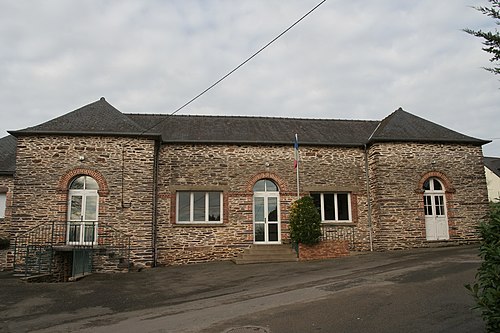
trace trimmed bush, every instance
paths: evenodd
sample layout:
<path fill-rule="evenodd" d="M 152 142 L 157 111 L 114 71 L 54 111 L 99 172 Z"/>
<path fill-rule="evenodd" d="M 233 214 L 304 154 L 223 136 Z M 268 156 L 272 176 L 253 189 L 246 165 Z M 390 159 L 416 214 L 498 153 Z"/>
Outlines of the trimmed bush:
<path fill-rule="evenodd" d="M 317 209 L 311 196 L 307 196 L 299 199 L 292 203 L 290 211 L 290 237 L 293 242 L 309 245 L 317 244 L 320 240 L 321 232 L 321 218 Z"/>
<path fill-rule="evenodd" d="M 479 230 L 482 239 L 480 246 L 480 256 L 483 260 L 476 275 L 476 282 L 472 285 L 466 285 L 466 288 L 472 292 L 477 304 L 476 308 L 481 310 L 482 317 L 486 324 L 487 332 L 500 332 L 500 203 L 492 203 L 490 208 L 489 221 L 480 223 Z"/>

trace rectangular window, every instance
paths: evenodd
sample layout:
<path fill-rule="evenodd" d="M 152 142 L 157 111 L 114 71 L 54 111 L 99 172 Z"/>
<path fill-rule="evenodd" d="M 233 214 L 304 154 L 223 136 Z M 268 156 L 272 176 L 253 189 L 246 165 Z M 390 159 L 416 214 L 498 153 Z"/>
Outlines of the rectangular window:
<path fill-rule="evenodd" d="M 5 218 L 6 202 L 6 193 L 0 193 L 0 218 Z"/>
<path fill-rule="evenodd" d="M 322 222 L 351 222 L 351 197 L 350 193 L 312 193 L 311 195 L 321 217 Z"/>
<path fill-rule="evenodd" d="M 222 192 L 195 192 L 179 191 L 177 194 L 177 223 L 204 223 L 208 222 L 215 223 L 222 223 Z"/>

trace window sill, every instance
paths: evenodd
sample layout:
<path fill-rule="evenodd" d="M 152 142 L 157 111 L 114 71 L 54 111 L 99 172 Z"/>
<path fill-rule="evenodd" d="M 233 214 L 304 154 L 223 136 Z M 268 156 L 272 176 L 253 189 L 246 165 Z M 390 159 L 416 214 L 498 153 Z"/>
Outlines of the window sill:
<path fill-rule="evenodd" d="M 347 222 L 322 222 L 321 225 L 324 226 L 355 226 L 355 223 L 345 221 Z"/>
<path fill-rule="evenodd" d="M 181 223 L 178 222 L 172 225 L 175 227 L 225 227 L 225 224 L 221 222 L 219 223 L 191 223 L 187 222 Z"/>

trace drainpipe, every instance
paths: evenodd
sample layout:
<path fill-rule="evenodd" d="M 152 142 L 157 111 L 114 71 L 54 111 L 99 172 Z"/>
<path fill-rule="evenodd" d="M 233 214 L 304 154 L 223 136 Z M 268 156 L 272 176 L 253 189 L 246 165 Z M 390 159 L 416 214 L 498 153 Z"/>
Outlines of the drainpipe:
<path fill-rule="evenodd" d="M 158 234 L 157 225 L 157 219 L 158 211 L 157 213 L 158 199 L 158 171 L 161 142 L 160 140 L 155 140 L 154 153 L 153 176 L 153 189 L 152 193 L 153 197 L 152 204 L 152 254 L 153 260 L 152 267 L 157 267 L 157 232 Z"/>
<path fill-rule="evenodd" d="M 369 178 L 368 157 L 368 153 L 367 146 L 365 143 L 364 147 L 365 163 L 365 179 L 366 185 L 368 213 L 369 236 L 370 250 L 371 251 L 373 251 L 373 234 L 372 215 L 371 200 L 370 189 Z"/>

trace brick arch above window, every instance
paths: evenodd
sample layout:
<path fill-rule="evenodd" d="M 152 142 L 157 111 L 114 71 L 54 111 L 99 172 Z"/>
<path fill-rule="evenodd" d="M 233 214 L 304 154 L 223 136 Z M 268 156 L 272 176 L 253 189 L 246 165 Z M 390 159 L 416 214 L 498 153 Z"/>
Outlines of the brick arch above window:
<path fill-rule="evenodd" d="M 455 193 L 455 189 L 448 178 L 444 173 L 437 171 L 431 171 L 426 173 L 420 178 L 416 192 L 421 193 L 423 193 L 423 188 L 425 181 L 431 178 L 436 178 L 441 181 L 445 189 L 446 194 L 447 193 Z"/>
<path fill-rule="evenodd" d="M 98 192 L 100 196 L 107 196 L 109 193 L 109 188 L 107 183 L 103 175 L 99 172 L 95 170 L 84 168 L 77 168 L 67 172 L 59 181 L 58 187 L 58 191 L 63 192 L 67 192 L 69 187 L 70 183 L 75 177 L 84 175 L 89 176 L 96 180 L 98 184 L 99 188 Z"/>
<path fill-rule="evenodd" d="M 288 192 L 287 187 L 285 181 L 279 176 L 273 173 L 269 172 L 262 172 L 255 175 L 247 182 L 246 189 L 247 192 L 253 192 L 253 188 L 256 182 L 262 179 L 269 179 L 276 183 L 280 192 Z"/>

